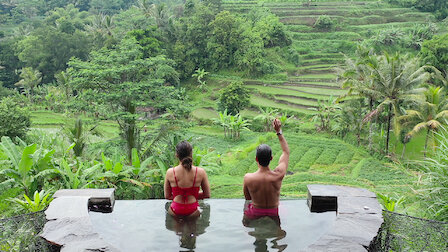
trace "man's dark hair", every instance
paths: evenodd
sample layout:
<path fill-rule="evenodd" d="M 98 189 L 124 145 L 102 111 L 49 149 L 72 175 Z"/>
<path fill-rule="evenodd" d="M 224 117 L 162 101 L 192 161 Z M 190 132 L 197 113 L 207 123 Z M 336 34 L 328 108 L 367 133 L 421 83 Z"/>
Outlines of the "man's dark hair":
<path fill-rule="evenodd" d="M 271 160 L 272 156 L 272 152 L 271 148 L 267 145 L 266 144 L 262 144 L 258 146 L 256 152 L 256 157 L 258 161 L 258 162 L 261 166 L 266 167 L 268 166 Z"/>

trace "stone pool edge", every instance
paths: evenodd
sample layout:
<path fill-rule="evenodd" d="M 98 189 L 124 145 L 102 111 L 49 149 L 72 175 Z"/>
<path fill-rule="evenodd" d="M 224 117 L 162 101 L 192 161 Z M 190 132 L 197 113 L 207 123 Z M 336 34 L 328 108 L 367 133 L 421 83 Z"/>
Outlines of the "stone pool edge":
<path fill-rule="evenodd" d="M 307 185 L 308 191 L 308 197 L 307 202 L 310 210 L 319 212 L 336 210 L 337 216 L 329 231 L 327 232 L 315 242 L 304 249 L 299 251 L 367 251 L 372 240 L 376 237 L 383 222 L 382 209 L 376 197 L 376 194 L 366 189 L 344 186 L 312 184 L 314 185 Z"/>
<path fill-rule="evenodd" d="M 301 251 L 366 251 L 370 243 L 377 234 L 383 221 L 381 206 L 378 202 L 375 194 L 365 189 L 345 186 L 325 185 L 308 185 L 308 197 L 307 202 L 310 210 L 320 212 L 337 210 L 337 216 L 329 231 L 322 236 L 318 240 Z M 114 195 L 115 189 L 66 189 L 55 192 L 53 201 L 45 212 L 47 221 L 40 236 L 50 243 L 61 247 L 61 252 L 82 251 L 120 251 L 106 242 L 95 232 L 89 216 L 89 209 L 105 207 L 112 211 L 115 202 Z"/>
<path fill-rule="evenodd" d="M 114 252 L 119 250 L 104 241 L 97 232 L 95 232 L 89 216 L 89 208 L 101 208 L 104 212 L 104 209 L 112 211 L 115 201 L 114 195 L 115 189 L 63 189 L 56 192 L 53 196 L 54 200 L 50 204 L 45 213 L 47 221 L 40 236 L 48 242 L 61 248 L 61 252 L 98 251 L 109 251 Z"/>

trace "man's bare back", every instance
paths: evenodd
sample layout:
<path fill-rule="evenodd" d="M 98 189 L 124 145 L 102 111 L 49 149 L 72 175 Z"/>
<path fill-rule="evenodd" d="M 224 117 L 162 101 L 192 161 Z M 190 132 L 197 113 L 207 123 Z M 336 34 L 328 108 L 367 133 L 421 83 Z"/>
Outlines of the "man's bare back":
<path fill-rule="evenodd" d="M 273 123 L 275 131 L 276 131 L 283 151 L 277 167 L 272 171 L 269 167 L 269 163 L 272 158 L 272 154 L 269 146 L 265 145 L 260 145 L 257 149 L 257 158 L 258 170 L 254 173 L 249 173 L 244 176 L 244 185 L 243 187 L 246 200 L 252 200 L 253 207 L 262 209 L 271 208 L 278 208 L 281 185 L 287 169 L 289 160 L 289 147 L 281 131 L 281 122 L 276 118 Z"/>

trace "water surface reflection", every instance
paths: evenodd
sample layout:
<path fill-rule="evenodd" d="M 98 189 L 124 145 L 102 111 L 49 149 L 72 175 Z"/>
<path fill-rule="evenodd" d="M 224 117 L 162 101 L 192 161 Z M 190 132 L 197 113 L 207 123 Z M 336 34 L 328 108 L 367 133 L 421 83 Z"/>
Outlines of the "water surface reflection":
<path fill-rule="evenodd" d="M 281 222 L 279 216 L 267 216 L 256 218 L 250 218 L 244 214 L 243 217 L 243 225 L 246 227 L 253 228 L 253 230 L 249 231 L 248 234 L 254 237 L 256 241 L 252 244 L 255 246 L 254 252 L 264 252 L 269 251 L 268 245 L 272 245 L 269 247 L 275 250 L 273 251 L 282 251 L 286 249 L 287 245 L 282 239 L 285 238 L 287 233 L 281 227 Z M 243 209 L 246 210 L 248 205 L 247 200 Z"/>
<path fill-rule="evenodd" d="M 179 236 L 179 244 L 181 248 L 188 249 L 185 251 L 193 251 L 196 247 L 196 237 L 200 235 L 205 233 L 205 229 L 209 226 L 210 222 L 210 205 L 205 203 L 204 202 L 201 206 L 202 211 L 199 217 L 187 218 L 180 218 L 170 215 L 167 211 L 166 215 L 165 224 L 166 229 L 173 231 Z M 170 206 L 171 202 L 166 202 L 165 206 L 166 211 Z"/>

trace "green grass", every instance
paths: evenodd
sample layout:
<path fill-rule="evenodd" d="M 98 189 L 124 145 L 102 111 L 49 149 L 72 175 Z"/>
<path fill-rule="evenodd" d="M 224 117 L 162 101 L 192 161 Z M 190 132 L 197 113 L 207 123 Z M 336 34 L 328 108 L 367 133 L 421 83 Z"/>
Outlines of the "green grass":
<path fill-rule="evenodd" d="M 218 117 L 218 113 L 215 110 L 206 108 L 199 108 L 193 111 L 192 112 L 192 116 L 199 119 L 209 119 Z"/>
<path fill-rule="evenodd" d="M 328 74 L 304 74 L 297 77 L 295 78 L 300 79 L 330 79 L 328 80 L 336 79 L 336 74 L 326 73 Z"/>
<path fill-rule="evenodd" d="M 288 97 L 276 96 L 274 97 L 278 100 L 281 100 L 292 103 L 301 105 L 308 106 L 317 107 L 318 105 L 318 103 L 316 101 L 304 99 L 298 98 Z"/>
<path fill-rule="evenodd" d="M 296 91 L 289 89 L 279 87 L 279 88 L 272 86 L 249 85 L 248 85 L 246 86 L 253 89 L 266 94 L 277 95 L 285 95 L 294 96 L 298 98 L 302 97 L 303 98 L 308 98 L 317 100 L 320 99 L 328 99 L 328 97 L 324 97 L 320 95 L 304 93 L 305 92 Z"/>
<path fill-rule="evenodd" d="M 31 127 L 37 129 L 56 130 L 60 130 L 64 126 L 71 126 L 75 123 L 76 117 L 70 117 L 63 114 L 57 113 L 51 111 L 41 110 L 36 111 L 31 111 Z M 118 125 L 115 121 L 105 120 L 101 120 L 93 123 L 98 124 L 97 128 L 104 138 L 108 139 L 118 137 L 119 131 Z M 79 116 L 84 120 L 93 122 L 93 119 L 83 116 Z"/>
<path fill-rule="evenodd" d="M 298 108 L 284 104 L 275 102 L 271 99 L 266 98 L 255 95 L 252 95 L 250 99 L 251 104 L 256 106 L 263 107 L 270 107 L 283 110 L 286 111 L 297 112 L 305 114 L 311 114 L 314 112 L 313 111 L 303 108 Z"/>
<path fill-rule="evenodd" d="M 300 91 L 313 93 L 315 94 L 326 95 L 331 96 L 329 95 L 338 96 L 343 95 L 347 93 L 347 91 L 342 89 L 328 89 L 322 88 L 306 87 L 288 86 L 291 88 Z"/>

